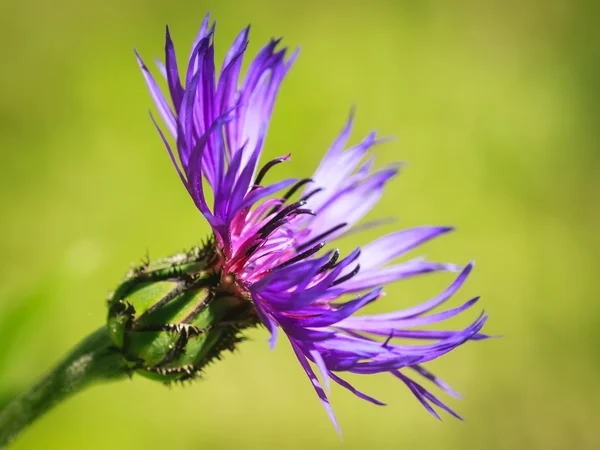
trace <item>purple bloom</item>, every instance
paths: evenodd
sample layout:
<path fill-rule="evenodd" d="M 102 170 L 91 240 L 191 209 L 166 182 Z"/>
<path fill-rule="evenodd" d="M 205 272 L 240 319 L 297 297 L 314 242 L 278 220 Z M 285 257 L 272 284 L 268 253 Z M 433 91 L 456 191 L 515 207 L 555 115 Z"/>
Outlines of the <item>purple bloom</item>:
<path fill-rule="evenodd" d="M 400 231 L 384 236 L 342 258 L 338 249 L 323 252 L 326 244 L 349 232 L 378 201 L 387 182 L 398 173 L 397 165 L 374 170 L 371 149 L 378 141 L 374 132 L 355 146 L 345 149 L 353 121 L 353 114 L 311 178 L 283 180 L 266 186 L 262 183 L 265 173 L 275 165 L 289 159 L 289 154 L 259 166 L 259 161 L 278 89 L 298 52 L 286 57 L 286 49 L 277 50 L 279 40 L 270 41 L 252 61 L 244 77 L 240 79 L 241 62 L 247 46 L 249 28 L 244 29 L 234 41 L 217 76 L 214 59 L 214 27 L 207 16 L 194 43 L 182 81 L 169 31 L 166 35 L 166 62 L 158 67 L 168 84 L 169 102 L 138 55 L 138 60 L 154 101 L 169 134 L 175 143 L 175 152 L 162 130 L 157 127 L 180 177 L 197 207 L 211 225 L 222 260 L 222 286 L 252 301 L 261 321 L 271 332 L 271 345 L 275 345 L 278 329 L 283 330 L 330 417 L 338 428 L 326 394 L 331 379 L 365 400 L 379 405 L 383 403 L 359 391 L 341 377 L 343 372 L 360 374 L 391 373 L 405 384 L 430 413 L 439 418 L 433 405 L 460 417 L 411 377 L 427 378 L 450 395 L 459 396 L 451 388 L 424 368 L 423 364 L 447 353 L 469 340 L 480 340 L 488 337 L 480 332 L 488 316 L 481 314 L 465 329 L 440 331 L 419 328 L 439 323 L 462 312 L 475 304 L 477 297 L 459 307 L 436 313 L 431 312 L 453 296 L 467 278 L 474 265 L 469 263 L 461 272 L 457 266 L 416 259 L 394 264 L 394 260 L 424 242 L 451 231 L 450 227 L 427 226 Z M 355 315 L 360 309 L 384 296 L 381 286 L 400 279 L 437 271 L 460 271 L 454 282 L 440 295 L 417 306 L 387 314 Z M 323 384 L 319 381 L 313 367 L 321 374 Z M 359 227 L 377 226 L 376 221 Z"/>

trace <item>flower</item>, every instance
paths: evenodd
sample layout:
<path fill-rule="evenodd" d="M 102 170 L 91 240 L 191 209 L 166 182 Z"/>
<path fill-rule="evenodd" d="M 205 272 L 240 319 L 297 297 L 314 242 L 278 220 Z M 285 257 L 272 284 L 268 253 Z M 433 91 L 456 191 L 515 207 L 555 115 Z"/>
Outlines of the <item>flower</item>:
<path fill-rule="evenodd" d="M 271 333 L 271 347 L 275 344 L 279 329 L 284 332 L 334 425 L 339 430 L 326 393 L 332 380 L 363 399 L 379 405 L 383 403 L 359 391 L 341 377 L 344 372 L 359 374 L 390 373 L 404 383 L 430 413 L 439 418 L 434 406 L 460 417 L 412 377 L 421 375 L 451 395 L 458 396 L 449 386 L 425 369 L 423 364 L 444 355 L 467 341 L 488 338 L 481 331 L 487 317 L 482 313 L 466 328 L 453 331 L 414 329 L 423 326 L 437 324 L 461 313 L 475 304 L 477 297 L 459 307 L 436 313 L 430 313 L 456 293 L 471 272 L 473 262 L 461 270 L 458 266 L 416 259 L 400 263 L 389 263 L 424 242 L 451 231 L 450 227 L 424 226 L 388 234 L 342 258 L 338 249 L 322 252 L 325 246 L 351 230 L 378 226 L 378 221 L 355 227 L 380 198 L 386 183 L 398 173 L 398 165 L 373 170 L 372 147 L 380 142 L 372 132 L 358 145 L 345 149 L 353 123 L 353 113 L 311 178 L 288 179 L 267 185 L 263 184 L 264 175 L 274 166 L 290 158 L 286 155 L 268 162 L 259 169 L 259 161 L 278 90 L 297 54 L 277 49 L 280 40 L 272 40 L 257 54 L 240 82 L 242 59 L 247 48 L 249 27 L 240 33 L 227 53 L 217 78 L 213 44 L 215 25 L 210 26 L 207 14 L 192 48 L 183 84 L 181 79 L 173 43 L 167 27 L 165 65 L 158 64 L 168 86 L 169 102 L 137 53 L 138 60 L 152 97 L 168 132 L 175 143 L 176 152 L 159 126 L 154 122 L 182 181 L 197 207 L 213 229 L 217 254 L 221 255 L 219 288 L 251 301 L 260 320 Z M 454 282 L 438 296 L 414 307 L 386 314 L 356 315 L 363 307 L 383 297 L 382 286 L 394 281 L 436 271 L 460 271 Z M 412 344 L 398 343 L 397 338 L 412 340 Z M 313 367 L 320 373 L 323 382 L 319 381 Z"/>

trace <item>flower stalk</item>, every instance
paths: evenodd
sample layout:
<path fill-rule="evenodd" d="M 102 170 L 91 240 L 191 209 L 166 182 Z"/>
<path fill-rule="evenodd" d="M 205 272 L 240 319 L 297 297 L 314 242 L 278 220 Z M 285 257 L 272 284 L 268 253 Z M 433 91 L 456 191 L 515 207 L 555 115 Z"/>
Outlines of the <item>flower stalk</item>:
<path fill-rule="evenodd" d="M 109 309 L 107 324 L 89 336 L 53 370 L 28 391 L 18 397 L 0 413 L 0 450 L 14 440 L 21 431 L 55 405 L 94 383 L 116 380 L 136 374 L 168 384 L 197 378 L 205 366 L 215 359 L 220 359 L 223 351 L 234 350 L 236 344 L 244 340 L 240 333 L 246 327 L 257 325 L 259 321 L 251 301 L 242 295 L 235 279 L 222 272 L 223 259 L 211 239 L 203 247 L 194 246 L 191 250 L 168 258 L 145 262 L 131 269 L 122 282 L 109 297 L 108 304 Z"/>
<path fill-rule="evenodd" d="M 20 395 L 7 405 L 0 415 L 0 449 L 4 448 L 17 437 L 19 433 L 54 406 L 95 383 L 117 380 L 124 378 L 128 372 L 120 354 L 115 348 L 106 327 L 102 327 L 88 336 L 60 363 L 56 367 L 43 377 L 29 390 Z"/>

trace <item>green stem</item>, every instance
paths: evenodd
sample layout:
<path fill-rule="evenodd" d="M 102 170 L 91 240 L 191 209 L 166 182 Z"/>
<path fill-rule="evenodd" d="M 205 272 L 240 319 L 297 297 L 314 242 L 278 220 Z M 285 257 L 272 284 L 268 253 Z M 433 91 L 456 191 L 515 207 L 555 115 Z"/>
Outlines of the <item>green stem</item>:
<path fill-rule="evenodd" d="M 82 390 L 95 382 L 115 380 L 125 377 L 127 373 L 122 363 L 122 357 L 115 349 L 107 330 L 104 326 L 86 338 L 57 366 L 28 391 L 15 398 L 0 414 L 0 449 L 2 449 L 17 437 L 26 427 L 53 407 L 70 396 Z"/>

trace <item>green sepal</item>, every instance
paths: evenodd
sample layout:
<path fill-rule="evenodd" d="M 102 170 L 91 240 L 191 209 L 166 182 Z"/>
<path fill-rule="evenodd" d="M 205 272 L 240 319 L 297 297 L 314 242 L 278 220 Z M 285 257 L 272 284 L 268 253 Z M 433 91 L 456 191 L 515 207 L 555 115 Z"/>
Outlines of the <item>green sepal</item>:
<path fill-rule="evenodd" d="M 235 344 L 243 340 L 239 335 L 242 328 L 258 324 L 256 312 L 247 297 L 223 288 L 220 258 L 212 242 L 202 249 L 195 247 L 189 252 L 167 259 L 146 263 L 136 268 L 132 268 L 124 281 L 115 291 L 109 300 L 108 330 L 112 340 L 120 350 L 126 365 L 131 371 L 152 379 L 168 383 L 197 377 L 199 371 L 224 350 L 234 350 Z"/>

